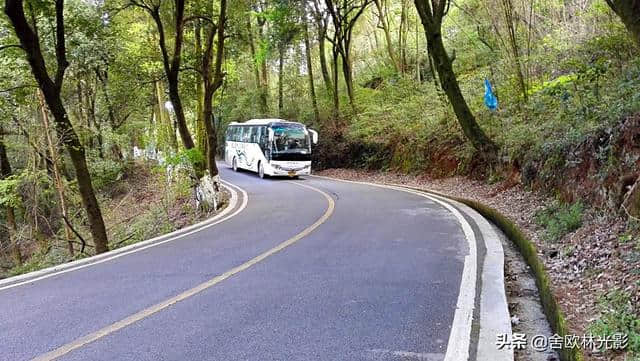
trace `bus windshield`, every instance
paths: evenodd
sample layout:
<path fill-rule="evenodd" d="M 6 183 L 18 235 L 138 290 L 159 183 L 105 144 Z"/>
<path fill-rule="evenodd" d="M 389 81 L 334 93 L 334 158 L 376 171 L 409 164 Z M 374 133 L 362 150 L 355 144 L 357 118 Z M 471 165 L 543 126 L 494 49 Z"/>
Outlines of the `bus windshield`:
<path fill-rule="evenodd" d="M 273 152 L 278 153 L 301 153 L 303 154 L 310 153 L 310 143 L 309 136 L 304 127 L 296 124 L 273 124 L 271 127 L 274 133 Z"/>

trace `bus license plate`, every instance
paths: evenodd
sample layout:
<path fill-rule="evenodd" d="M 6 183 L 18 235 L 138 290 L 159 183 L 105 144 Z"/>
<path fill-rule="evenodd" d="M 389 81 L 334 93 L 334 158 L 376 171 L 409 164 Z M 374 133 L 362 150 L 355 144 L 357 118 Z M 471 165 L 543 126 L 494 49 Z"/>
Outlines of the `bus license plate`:
<path fill-rule="evenodd" d="M 295 176 L 296 172 L 294 171 L 289 171 L 288 174 L 290 176 Z"/>

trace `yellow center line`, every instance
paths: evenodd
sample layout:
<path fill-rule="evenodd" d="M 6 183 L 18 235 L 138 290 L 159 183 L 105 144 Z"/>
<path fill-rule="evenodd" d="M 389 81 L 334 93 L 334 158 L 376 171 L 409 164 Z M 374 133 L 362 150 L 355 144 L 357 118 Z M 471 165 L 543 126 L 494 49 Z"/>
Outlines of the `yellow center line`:
<path fill-rule="evenodd" d="M 314 223 L 296 235 L 248 261 L 227 271 L 220 275 L 166 300 L 156 304 L 114 323 L 94 332 L 79 338 L 56 349 L 33 359 L 35 361 L 54 360 L 60 357 L 97 340 L 135 323 L 175 304 L 199 293 L 249 268 L 282 250 L 290 246 L 308 235 L 325 222 L 332 214 L 335 208 L 335 202 L 328 194 L 321 190 L 311 186 L 299 183 L 291 182 L 296 185 L 310 189 L 323 195 L 328 202 L 328 207 L 324 214 Z"/>

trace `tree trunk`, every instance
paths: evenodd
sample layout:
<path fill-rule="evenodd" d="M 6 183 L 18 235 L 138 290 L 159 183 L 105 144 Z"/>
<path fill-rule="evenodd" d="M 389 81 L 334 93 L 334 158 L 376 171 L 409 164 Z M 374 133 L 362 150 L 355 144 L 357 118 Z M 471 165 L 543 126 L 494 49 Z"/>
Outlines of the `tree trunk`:
<path fill-rule="evenodd" d="M 202 155 L 206 157 L 207 153 L 207 139 L 205 127 L 204 108 L 204 84 L 202 78 L 196 82 L 196 114 L 197 114 L 195 127 L 196 131 L 196 143 Z M 195 31 L 194 31 L 196 59 L 200 68 L 202 67 L 202 58 L 203 54 L 202 43 L 202 25 L 199 19 L 195 23 Z"/>
<path fill-rule="evenodd" d="M 339 55 L 334 48 L 332 55 L 332 69 L 333 89 L 332 93 L 333 101 L 333 114 L 335 119 L 337 120 L 339 116 L 340 112 L 340 105 L 338 87 L 338 78 L 339 74 L 338 67 L 338 63 Z"/>
<path fill-rule="evenodd" d="M 502 0 L 502 4 L 505 17 L 505 21 L 509 38 L 509 45 L 513 58 L 516 75 L 521 92 L 525 103 L 528 101 L 527 87 L 524 75 L 523 70 L 520 52 L 520 48 L 517 41 L 517 31 L 514 19 L 513 5 L 511 0 Z"/>
<path fill-rule="evenodd" d="M 283 71 L 284 65 L 285 45 L 279 45 L 279 63 L 278 67 L 279 71 L 278 76 L 278 113 L 280 117 L 283 117 L 283 81 L 284 75 Z"/>
<path fill-rule="evenodd" d="M 17 237 L 17 224 L 16 224 L 14 208 L 10 205 L 6 205 L 5 209 L 9 236 L 8 244 L 4 246 L 3 241 L 0 241 L 0 248 L 6 248 L 10 249 L 14 259 L 18 265 L 22 265 L 23 259 Z M 4 179 L 12 175 L 12 171 L 7 154 L 4 142 L 4 131 L 0 124 L 0 179 Z"/>
<path fill-rule="evenodd" d="M 309 82 L 309 87 L 314 113 L 315 121 L 319 123 L 319 112 L 314 84 L 313 67 L 312 61 L 310 44 L 308 30 L 308 26 L 305 21 L 303 24 L 305 50 L 307 70 Z"/>
<path fill-rule="evenodd" d="M 472 144 L 488 161 L 494 161 L 497 154 L 497 147 L 486 135 L 477 123 L 463 96 L 456 77 L 452 67 L 452 61 L 449 57 L 444 46 L 441 33 L 441 25 L 442 17 L 439 18 L 431 13 L 430 4 L 425 0 L 415 0 L 416 7 L 420 16 L 426 36 L 428 49 L 430 55 L 433 59 L 435 68 L 437 72 L 442 87 L 453 108 L 459 123 L 465 136 Z"/>
<path fill-rule="evenodd" d="M 320 67 L 327 95 L 331 95 L 332 91 L 332 80 L 330 76 L 326 56 L 326 47 L 325 49 L 327 30 L 327 20 L 324 11 L 320 10 L 320 6 L 317 0 L 313 0 L 313 14 L 316 24 L 317 33 L 316 33 L 318 44 Z"/>
<path fill-rule="evenodd" d="M 399 46 L 400 57 L 399 64 L 400 69 L 403 74 L 406 70 L 407 64 L 406 54 L 407 56 L 407 44 L 408 22 L 408 0 L 401 0 L 401 8 L 400 25 L 398 30 Z M 440 0 L 445 1 L 447 0 Z"/>
<path fill-rule="evenodd" d="M 263 65 L 262 61 L 258 62 L 251 20 L 251 16 L 247 16 L 247 29 L 249 40 L 250 49 L 254 70 L 254 74 L 256 81 L 256 88 L 259 94 L 260 107 L 260 111 L 263 116 L 267 116 L 268 110 L 268 99 L 267 95 L 268 93 L 265 87 L 266 82 L 261 75 L 261 65 L 263 71 L 266 71 L 266 64 Z"/>
<path fill-rule="evenodd" d="M 636 43 L 640 46 L 640 0 L 606 0 L 607 3 L 611 8 L 621 19 L 627 29 L 632 35 Z"/>
<path fill-rule="evenodd" d="M 260 98 L 260 103 L 262 112 L 266 117 L 269 112 L 269 76 L 266 56 L 262 56 L 259 60 L 260 67 L 261 71 L 260 84 L 261 89 Z M 258 25 L 259 25 L 259 35 L 260 39 L 264 39 L 264 31 L 265 21 L 261 20 Z"/>
<path fill-rule="evenodd" d="M 201 71 L 204 87 L 204 93 L 203 116 L 207 141 L 206 165 L 211 177 L 217 176 L 219 172 L 216 164 L 217 140 L 216 130 L 213 123 L 214 118 L 213 113 L 213 97 L 216 92 L 223 84 L 224 74 L 222 71 L 222 65 L 224 58 L 224 49 L 227 0 L 221 0 L 220 5 L 220 12 L 217 27 L 211 26 L 207 37 L 205 49 L 202 60 L 202 67 Z M 215 62 L 213 65 L 213 77 L 211 73 L 213 57 L 213 39 L 217 37 Z"/>
<path fill-rule="evenodd" d="M 168 84 L 169 96 L 174 113 L 175 119 L 175 124 L 183 144 L 186 149 L 191 149 L 195 147 L 195 144 L 192 138 L 187 125 L 183 107 L 179 93 L 179 88 L 178 71 L 175 71 L 175 75 L 173 72 L 168 78 Z M 169 117 L 168 121 L 168 125 L 167 129 L 171 128 L 171 132 L 170 139 L 172 143 L 175 138 L 175 133 Z"/>
<path fill-rule="evenodd" d="M 178 150 L 178 145 L 175 131 L 172 125 L 171 118 L 169 111 L 165 108 L 164 88 L 161 80 L 157 80 L 154 84 L 157 102 L 156 131 L 157 136 L 156 139 L 156 147 L 163 150 L 170 149 L 177 153 Z"/>
<path fill-rule="evenodd" d="M 377 9 L 380 22 L 382 28 L 385 35 L 386 45 L 387 51 L 392 65 L 397 72 L 400 69 L 393 49 L 393 45 L 390 32 L 389 26 L 384 8 L 380 0 L 374 0 Z"/>
<path fill-rule="evenodd" d="M 60 96 L 65 69 L 69 66 L 66 56 L 64 32 L 63 0 L 56 0 L 56 57 L 58 65 L 54 81 L 50 78 L 46 68 L 43 55 L 41 51 L 38 37 L 30 27 L 25 17 L 22 0 L 5 0 L 5 12 L 13 25 L 16 34 L 20 41 L 22 47 L 25 52 L 33 74 L 43 94 L 56 123 L 56 131 L 68 151 L 76 172 L 76 177 L 82 202 L 86 211 L 96 252 L 101 253 L 108 251 L 108 240 L 105 227 L 100 208 L 95 195 L 86 161 L 85 151 L 69 119 Z"/>
<path fill-rule="evenodd" d="M 44 126 L 45 136 L 51 159 L 53 172 L 54 184 L 58 195 L 60 208 L 63 219 L 69 220 L 65 197 L 64 194 L 64 186 L 58 165 L 59 156 L 57 150 L 57 143 L 54 144 L 51 134 L 48 115 L 46 110 L 44 98 L 41 91 L 39 89 L 38 94 L 39 104 L 42 120 Z M 65 238 L 67 241 L 67 245 L 70 257 L 74 257 L 73 238 L 72 232 L 63 220 L 63 225 L 65 232 Z"/>
<path fill-rule="evenodd" d="M 350 104 L 355 110 L 355 100 L 353 80 L 352 70 L 351 63 L 350 54 L 348 49 L 345 49 L 342 55 L 342 66 L 344 79 Z"/>

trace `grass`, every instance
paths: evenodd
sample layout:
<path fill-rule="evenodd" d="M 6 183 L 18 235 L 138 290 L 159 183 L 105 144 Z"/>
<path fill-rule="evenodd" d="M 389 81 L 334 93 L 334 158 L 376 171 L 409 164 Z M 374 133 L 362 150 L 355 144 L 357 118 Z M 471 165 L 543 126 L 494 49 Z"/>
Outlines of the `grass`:
<path fill-rule="evenodd" d="M 632 360 L 640 360 L 640 319 L 631 301 L 631 296 L 625 291 L 618 289 L 614 289 L 602 295 L 598 301 L 598 308 L 601 314 L 600 318 L 592 323 L 589 327 L 589 331 L 595 335 L 609 338 L 616 334 L 623 334 L 628 336 L 628 345 L 627 350 L 630 351 Z"/>
<path fill-rule="evenodd" d="M 563 237 L 581 227 L 583 218 L 584 206 L 580 201 L 572 204 L 562 204 L 557 202 L 538 212 L 535 218 L 537 224 L 545 229 L 544 238 L 547 241 L 559 241 Z"/>

